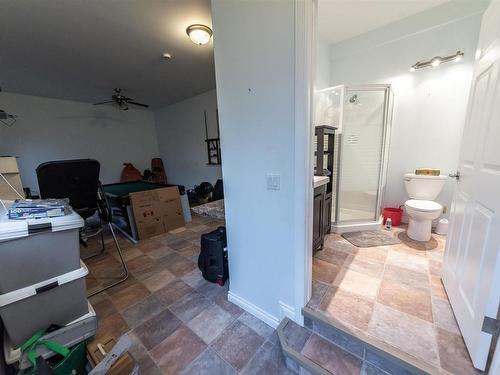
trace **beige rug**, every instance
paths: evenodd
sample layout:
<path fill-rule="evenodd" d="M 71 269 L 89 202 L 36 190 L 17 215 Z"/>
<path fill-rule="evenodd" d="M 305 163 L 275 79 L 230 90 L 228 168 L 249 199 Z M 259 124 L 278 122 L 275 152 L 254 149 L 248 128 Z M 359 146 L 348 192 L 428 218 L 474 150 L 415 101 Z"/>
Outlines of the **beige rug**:
<path fill-rule="evenodd" d="M 358 247 L 370 247 L 392 245 L 402 243 L 397 237 L 393 237 L 391 232 L 387 231 L 379 230 L 375 230 L 373 231 L 364 231 L 343 233 L 341 236 L 354 245 Z"/>

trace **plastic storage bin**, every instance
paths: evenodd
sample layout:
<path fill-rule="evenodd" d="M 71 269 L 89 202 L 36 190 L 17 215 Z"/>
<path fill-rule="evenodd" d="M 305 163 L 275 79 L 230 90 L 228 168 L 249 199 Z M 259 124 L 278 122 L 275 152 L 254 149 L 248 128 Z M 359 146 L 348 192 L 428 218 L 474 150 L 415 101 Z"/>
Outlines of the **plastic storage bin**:
<path fill-rule="evenodd" d="M 62 217 L 26 220 L 8 220 L 5 210 L 1 206 L 0 211 L 0 295 L 76 270 L 80 267 L 79 229 L 84 225 L 83 219 L 74 212 Z"/>
<path fill-rule="evenodd" d="M 81 267 L 74 271 L 19 289 L 0 295 L 0 316 L 11 343 L 15 347 L 19 347 L 36 332 L 54 325 L 63 326 L 76 319 L 88 313 L 88 307 L 86 295 L 86 284 L 85 277 L 88 273 L 87 267 L 81 261 Z"/>
<path fill-rule="evenodd" d="M 396 226 L 400 225 L 403 211 L 401 208 L 387 207 L 383 209 L 383 219 L 384 217 L 383 223 L 385 224 L 387 219 L 391 217 L 392 225 Z"/>
<path fill-rule="evenodd" d="M 3 352 L 1 352 L 0 355 L 0 375 L 5 375 L 7 370 L 6 369 L 6 363 Z M 3 347 L 5 342 L 4 337 L 4 331 L 2 323 L 0 319 L 0 343 Z"/>
<path fill-rule="evenodd" d="M 90 303 L 88 303 L 88 308 L 89 312 L 85 315 L 73 321 L 61 328 L 46 334 L 40 339 L 44 340 L 48 340 L 56 342 L 68 348 L 70 348 L 85 340 L 89 339 L 95 335 L 98 327 L 96 314 Z M 5 342 L 3 348 L 6 364 L 13 364 L 19 362 L 19 369 L 25 369 L 31 367 L 31 364 L 24 353 L 21 359 L 21 354 L 20 350 L 13 347 L 8 337 L 5 337 Z M 37 346 L 36 352 L 46 360 L 56 354 L 44 346 Z"/>

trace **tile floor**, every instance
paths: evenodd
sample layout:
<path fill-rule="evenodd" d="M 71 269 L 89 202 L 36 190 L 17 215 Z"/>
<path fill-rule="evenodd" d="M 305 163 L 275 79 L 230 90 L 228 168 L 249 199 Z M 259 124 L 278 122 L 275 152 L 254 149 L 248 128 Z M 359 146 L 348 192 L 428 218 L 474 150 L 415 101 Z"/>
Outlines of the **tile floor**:
<path fill-rule="evenodd" d="M 227 375 L 236 374 L 292 374 L 286 368 L 275 330 L 249 314 L 227 300 L 227 285 L 223 287 L 205 281 L 197 267 L 196 262 L 199 251 L 200 234 L 208 232 L 221 225 L 221 221 L 196 216 L 186 227 L 133 245 L 121 237 L 120 241 L 130 272 L 129 280 L 91 298 L 91 302 L 97 313 L 99 324 L 97 338 L 107 335 L 118 336 L 128 331 L 135 344 L 132 353 L 139 363 L 142 375 L 173 374 Z M 105 253 L 86 261 L 90 271 L 87 281 L 87 287 L 90 292 L 115 281 L 121 271 L 116 252 L 108 237 Z M 92 250 L 82 248 L 82 255 Z"/>
<path fill-rule="evenodd" d="M 404 228 L 394 228 L 391 233 L 402 241 L 401 244 L 380 247 L 360 248 L 353 245 L 339 235 L 333 234 L 327 236 L 324 248 L 315 254 L 313 261 L 313 296 L 307 306 L 325 315 L 329 320 L 337 322 L 355 331 L 372 337 L 433 366 L 455 375 L 476 373 L 471 363 L 440 278 L 440 270 L 444 253 L 445 237 L 433 234 L 432 239 L 425 243 L 418 243 L 408 238 Z M 313 352 L 307 350 L 308 344 L 305 345 L 305 353 Z"/>
<path fill-rule="evenodd" d="M 413 375 L 403 368 L 391 362 L 387 361 L 371 350 L 367 348 L 358 341 L 354 341 L 351 337 L 320 320 L 312 320 L 306 317 L 306 325 L 309 329 L 300 326 L 290 320 L 282 329 L 282 338 L 290 349 L 301 354 L 331 374 L 352 375 Z M 300 368 L 297 362 L 287 358 L 287 365 L 301 375 L 309 375 Z"/>

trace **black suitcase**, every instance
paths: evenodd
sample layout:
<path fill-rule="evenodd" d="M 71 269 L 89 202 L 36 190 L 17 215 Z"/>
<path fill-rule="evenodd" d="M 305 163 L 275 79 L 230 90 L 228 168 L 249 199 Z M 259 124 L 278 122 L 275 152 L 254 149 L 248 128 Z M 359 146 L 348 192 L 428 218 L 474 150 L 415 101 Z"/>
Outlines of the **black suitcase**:
<path fill-rule="evenodd" d="M 209 233 L 202 234 L 201 239 L 201 249 L 198 261 L 198 265 L 204 278 L 210 282 L 217 283 L 222 286 L 228 278 L 228 267 L 227 246 L 226 229 L 222 226 Z"/>

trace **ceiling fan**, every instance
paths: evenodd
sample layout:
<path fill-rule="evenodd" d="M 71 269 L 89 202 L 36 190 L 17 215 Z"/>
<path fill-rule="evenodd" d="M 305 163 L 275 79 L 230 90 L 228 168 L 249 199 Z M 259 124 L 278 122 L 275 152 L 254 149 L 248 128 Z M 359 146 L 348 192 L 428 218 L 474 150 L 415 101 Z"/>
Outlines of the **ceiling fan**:
<path fill-rule="evenodd" d="M 137 102 L 132 98 L 127 97 L 121 94 L 122 89 L 118 88 L 115 88 L 114 91 L 116 93 L 111 96 L 112 100 L 102 102 L 94 103 L 94 105 L 99 105 L 113 103 L 118 105 L 119 109 L 123 110 L 127 110 L 129 109 L 128 105 L 130 104 L 142 107 L 147 108 L 150 106 L 148 105 Z"/>

